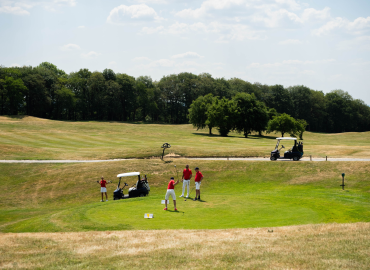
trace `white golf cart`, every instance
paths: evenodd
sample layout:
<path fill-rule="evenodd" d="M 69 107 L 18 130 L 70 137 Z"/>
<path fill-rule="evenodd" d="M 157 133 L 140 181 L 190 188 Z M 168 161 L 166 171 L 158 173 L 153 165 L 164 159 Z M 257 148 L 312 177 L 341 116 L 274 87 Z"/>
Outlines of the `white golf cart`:
<path fill-rule="evenodd" d="M 303 142 L 298 142 L 297 144 L 297 138 L 291 137 L 278 137 L 280 138 L 276 138 L 277 142 L 275 148 L 271 153 L 270 160 L 274 161 L 278 159 L 292 159 L 295 161 L 297 161 L 301 159 L 304 153 L 303 150 Z M 279 150 L 279 145 L 281 140 L 287 140 L 294 141 L 294 143 L 293 147 L 289 149 L 290 150 L 284 152 L 284 156 L 282 158 L 280 155 L 280 150 L 284 148 L 285 148 L 283 144 Z"/>
<path fill-rule="evenodd" d="M 141 179 L 140 176 L 140 172 L 129 172 L 131 173 L 126 173 L 118 174 L 117 176 L 119 179 L 118 185 L 116 190 L 113 192 L 113 196 L 114 200 L 124 199 L 128 198 L 141 197 L 148 196 L 149 194 L 150 188 L 147 179 L 147 178 L 145 174 L 145 178 Z M 128 195 L 124 195 L 123 192 L 123 188 L 128 185 L 124 181 L 124 185 L 122 189 L 120 188 L 121 178 L 124 177 L 130 177 L 133 176 L 137 176 L 138 178 L 137 182 L 133 186 L 129 188 L 128 193 Z"/>

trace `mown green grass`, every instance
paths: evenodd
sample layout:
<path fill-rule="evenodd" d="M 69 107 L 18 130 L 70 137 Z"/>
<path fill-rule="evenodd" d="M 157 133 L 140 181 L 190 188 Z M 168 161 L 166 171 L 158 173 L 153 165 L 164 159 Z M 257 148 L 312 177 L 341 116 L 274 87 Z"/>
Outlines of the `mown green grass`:
<path fill-rule="evenodd" d="M 0 232 L 46 232 L 165 229 L 212 229 L 270 227 L 304 224 L 370 222 L 370 163 L 361 162 L 266 162 L 222 161 L 191 161 L 184 159 L 176 159 L 170 163 L 165 163 L 158 160 L 138 160 L 93 164 L 0 164 L 0 184 L 4 188 L 0 198 Z M 164 198 L 169 177 L 175 175 L 174 164 L 180 169 L 184 167 L 186 163 L 190 163 L 191 168 L 198 165 L 205 176 L 201 189 L 201 203 L 177 198 L 179 212 L 173 212 L 172 200 L 169 206 L 169 211 L 164 211 L 160 201 Z M 102 174 L 108 179 L 117 182 L 116 174 L 130 171 L 140 171 L 147 174 L 151 185 L 150 197 L 112 201 L 112 194 L 116 184 L 108 186 L 109 202 L 100 203 L 99 185 L 95 182 Z M 341 191 L 341 172 L 346 172 L 346 191 Z M 149 220 L 144 218 L 144 213 L 153 213 L 155 218 Z M 134 184 L 136 177 L 125 180 L 130 184 Z M 179 185 L 175 190 L 178 197 L 181 193 Z"/>
<path fill-rule="evenodd" d="M 275 138 L 282 136 L 278 134 L 266 134 L 262 137 L 255 135 L 245 138 L 240 134 L 231 132 L 229 137 L 219 137 L 217 130 L 213 131 L 214 135 L 208 136 L 208 130 L 196 130 L 190 125 L 177 125 L 107 122 L 75 122 L 46 120 L 32 117 L 10 117 L 0 116 L 0 159 L 99 159 L 159 157 L 162 153 L 161 145 L 166 142 L 172 145 L 171 149 L 166 150 L 166 154 L 171 152 L 183 156 L 231 156 L 268 157 L 275 146 Z M 312 155 L 316 157 L 370 157 L 370 132 L 356 133 L 330 134 L 304 132 L 305 156 Z M 284 142 L 285 146 L 291 148 L 290 142 Z"/>

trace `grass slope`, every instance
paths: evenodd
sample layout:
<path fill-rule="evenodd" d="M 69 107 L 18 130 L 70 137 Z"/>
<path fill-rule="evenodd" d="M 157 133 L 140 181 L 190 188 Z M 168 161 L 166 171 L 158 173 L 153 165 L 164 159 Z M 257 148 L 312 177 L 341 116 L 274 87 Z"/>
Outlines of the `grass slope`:
<path fill-rule="evenodd" d="M 213 229 L 267 227 L 319 223 L 346 223 L 370 221 L 370 162 L 277 162 L 207 161 L 191 161 L 184 159 L 177 159 L 169 163 L 164 163 L 158 160 L 138 160 L 122 161 L 94 164 L 0 164 L 0 185 L 4 188 L 0 198 L 0 232 L 58 232 L 83 231 L 173 229 Z M 185 201 L 179 198 L 178 203 L 179 212 L 165 211 L 160 203 L 164 196 L 169 177 L 175 175 L 174 164 L 180 169 L 190 162 L 191 169 L 197 164 L 205 176 L 202 186 L 202 202 Z M 117 183 L 116 174 L 130 171 L 140 171 L 147 174 L 151 185 L 150 197 L 100 203 L 99 185 L 95 182 L 101 175 Z M 346 173 L 346 192 L 340 189 L 342 171 Z M 145 213 L 153 213 L 155 218 L 148 220 L 143 218 Z M 108 187 L 110 200 L 116 183 Z M 135 183 L 136 177 L 125 180 L 130 184 Z M 179 186 L 176 190 L 177 197 L 181 194 Z M 171 201 L 170 210 L 174 207 Z"/>
<path fill-rule="evenodd" d="M 0 269 L 141 269 L 295 269 L 321 269 L 325 270 L 338 269 L 368 269 L 370 264 L 370 223 L 355 223 L 349 224 L 309 225 L 274 228 L 272 234 L 265 229 L 192 230 L 140 231 L 58 233 L 44 233 L 0 234 Z"/>
<path fill-rule="evenodd" d="M 166 153 L 173 152 L 182 156 L 268 156 L 275 145 L 275 138 L 281 134 L 271 134 L 263 137 L 251 136 L 247 139 L 240 134 L 231 132 L 229 137 L 221 137 L 217 135 L 209 136 L 206 130 L 194 130 L 191 125 L 173 125 L 121 123 L 117 122 L 77 122 L 55 121 L 25 116 L 12 117 L 0 116 L 0 159 L 105 159 L 160 156 L 162 152 L 160 146 L 167 141 L 173 146 Z M 370 132 L 358 133 L 328 134 L 305 132 L 304 136 L 305 148 L 305 156 L 312 155 L 318 157 L 370 157 Z M 284 144 L 290 148 L 290 142 Z M 216 129 L 214 134 L 218 134 Z"/>

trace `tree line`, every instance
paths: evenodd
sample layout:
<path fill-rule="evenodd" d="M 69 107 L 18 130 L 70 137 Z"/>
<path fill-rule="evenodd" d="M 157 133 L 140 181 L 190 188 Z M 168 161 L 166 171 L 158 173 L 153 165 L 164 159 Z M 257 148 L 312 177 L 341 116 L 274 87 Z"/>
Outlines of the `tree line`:
<path fill-rule="evenodd" d="M 198 129 L 208 128 L 210 134 L 212 134 L 212 129 L 216 128 L 221 136 L 227 136 L 230 131 L 234 130 L 242 134 L 246 137 L 253 132 L 258 132 L 260 136 L 264 130 L 268 133 L 275 131 L 280 132 L 283 137 L 286 132 L 293 136 L 299 136 L 301 140 L 308 122 L 303 119 L 295 119 L 286 113 L 278 114 L 274 108 L 268 108 L 263 102 L 258 100 L 254 94 L 241 93 L 237 93 L 232 99 L 215 97 L 211 94 L 199 97 L 190 105 L 189 114 L 189 121 Z"/>
<path fill-rule="evenodd" d="M 334 132 L 365 131 L 370 130 L 370 107 L 361 100 L 352 98 L 347 92 L 340 90 L 334 90 L 326 94 L 321 91 L 313 90 L 305 86 L 294 86 L 285 88 L 281 85 L 269 85 L 258 83 L 252 83 L 236 78 L 227 79 L 223 78 L 213 78 L 208 72 L 197 75 L 190 73 L 171 74 L 163 77 L 158 81 L 154 81 L 148 76 L 135 77 L 121 73 L 116 73 L 110 69 L 106 69 L 102 72 L 83 69 L 68 74 L 51 63 L 45 62 L 36 67 L 27 66 L 21 67 L 0 67 L 0 115 L 27 115 L 51 119 L 80 121 L 93 120 L 124 121 L 140 121 L 179 124 L 189 123 L 189 110 L 193 101 L 200 97 L 208 98 L 210 93 L 214 99 L 219 98 L 212 111 L 220 113 L 229 102 L 241 104 L 253 102 L 259 108 L 265 107 L 270 120 L 273 108 L 277 115 L 287 114 L 296 119 L 301 119 L 307 122 L 307 130 L 319 132 Z M 266 116 L 265 114 L 258 115 L 253 112 L 241 111 L 240 118 L 250 119 L 249 114 L 253 115 L 255 124 L 262 123 Z M 246 123 L 247 129 L 238 131 L 248 134 L 248 130 L 264 130 Z M 209 121 L 219 116 L 210 116 Z"/>

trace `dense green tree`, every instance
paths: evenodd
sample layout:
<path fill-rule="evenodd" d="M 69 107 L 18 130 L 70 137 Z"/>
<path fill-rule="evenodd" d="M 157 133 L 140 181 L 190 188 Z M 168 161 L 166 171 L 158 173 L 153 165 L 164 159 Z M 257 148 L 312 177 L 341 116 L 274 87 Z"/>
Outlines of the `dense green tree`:
<path fill-rule="evenodd" d="M 52 73 L 59 77 L 67 77 L 67 75 L 63 70 L 56 68 L 58 67 L 53 64 L 48 62 L 42 62 L 37 68 L 50 70 Z"/>
<path fill-rule="evenodd" d="M 263 102 L 257 100 L 254 94 L 238 93 L 233 98 L 236 107 L 235 122 L 235 128 L 238 132 L 243 133 L 246 138 L 253 131 L 257 131 L 261 135 L 262 131 L 266 130 L 269 117 L 267 109 Z"/>
<path fill-rule="evenodd" d="M 56 90 L 55 93 L 56 102 L 56 106 L 55 110 L 57 119 L 65 120 L 69 120 L 73 119 L 73 113 L 75 108 L 76 100 L 75 95 L 70 89 L 65 87 L 66 86 L 62 86 L 61 88 Z"/>
<path fill-rule="evenodd" d="M 332 132 L 342 132 L 351 131 L 350 127 L 352 119 L 352 109 L 351 111 L 352 97 L 348 93 L 341 90 L 335 90 L 325 95 L 327 110 L 328 114 L 326 128 L 327 126 L 327 131 Z"/>
<path fill-rule="evenodd" d="M 114 71 L 110 69 L 105 69 L 102 74 L 103 74 L 104 77 L 106 81 L 112 80 L 113 81 L 117 80 L 116 79 L 116 75 Z"/>
<path fill-rule="evenodd" d="M 302 85 L 301 86 L 297 86 L 289 87 L 288 90 L 290 95 L 291 101 L 291 116 L 297 119 L 305 119 L 309 122 L 311 122 L 311 112 L 312 106 L 311 89 Z"/>
<path fill-rule="evenodd" d="M 135 82 L 135 78 L 126 74 L 117 74 L 116 79 L 117 82 L 120 86 L 120 91 L 117 97 L 121 104 L 122 108 L 122 119 L 123 121 L 127 121 L 131 115 L 131 114 L 136 108 L 135 106 L 137 97 L 135 91 L 134 92 Z"/>
<path fill-rule="evenodd" d="M 228 99 L 229 99 L 233 96 L 232 95 L 230 84 L 226 79 L 222 78 L 216 78 L 213 84 L 215 95 L 221 97 L 221 98 L 224 97 Z"/>
<path fill-rule="evenodd" d="M 206 124 L 207 120 L 207 112 L 209 107 L 213 102 L 214 98 L 212 94 L 208 94 L 208 95 L 198 97 L 196 100 L 194 100 L 190 106 L 189 113 L 189 121 L 193 126 L 197 128 L 197 130 L 202 129 L 208 127 L 210 136 L 212 133 L 212 129 L 213 127 L 211 122 L 208 122 L 208 125 Z"/>
<path fill-rule="evenodd" d="M 101 105 L 101 101 L 102 101 L 105 94 L 105 89 L 106 91 L 105 84 L 105 80 L 103 74 L 100 72 L 93 72 L 87 82 L 88 90 L 87 100 L 86 100 L 88 104 L 88 114 L 90 119 L 101 120 L 103 119 L 103 109 Z"/>
<path fill-rule="evenodd" d="M 89 120 L 89 114 L 88 110 L 89 106 L 88 99 L 88 81 L 92 73 L 87 69 L 81 69 L 77 72 L 70 73 L 67 87 L 75 94 L 75 98 L 76 106 L 75 104 L 76 111 L 75 116 L 75 120 L 79 119 L 80 120 Z"/>
<path fill-rule="evenodd" d="M 50 112 L 51 100 L 45 85 L 45 82 L 43 78 L 40 74 L 30 74 L 24 77 L 23 80 L 28 90 L 26 94 L 26 114 L 29 115 L 39 117 L 48 117 L 47 113 Z"/>
<path fill-rule="evenodd" d="M 234 123 L 236 112 L 236 106 L 234 102 L 225 98 L 224 97 L 220 99 L 215 97 L 212 104 L 209 107 L 207 111 L 207 117 L 206 126 L 218 127 L 217 128 L 221 136 L 227 136 L 230 131 L 234 128 L 235 123 Z"/>
<path fill-rule="evenodd" d="M 270 87 L 268 88 L 270 88 L 268 92 L 269 93 L 265 93 L 265 102 L 266 106 L 270 107 L 275 108 L 278 113 L 285 113 L 290 114 L 292 110 L 292 102 L 290 94 L 288 90 L 286 89 L 281 85 L 275 85 Z"/>
<path fill-rule="evenodd" d="M 296 136 L 298 135 L 300 140 L 303 140 L 303 134 L 306 129 L 307 125 L 308 125 L 306 121 L 302 119 L 297 119 L 296 122 L 296 129 L 293 135 Z"/>
<path fill-rule="evenodd" d="M 294 118 L 287 114 L 283 113 L 283 114 L 273 117 L 273 119 L 268 122 L 267 133 L 274 132 L 274 131 L 282 133 L 281 134 L 284 138 L 284 134 L 287 133 L 292 134 L 296 133 L 297 127 L 296 121 Z"/>
<path fill-rule="evenodd" d="M 232 78 L 229 80 L 230 88 L 231 92 L 233 96 L 237 94 L 238 93 L 244 93 L 253 94 L 255 95 L 257 99 L 261 100 L 262 94 L 260 90 L 252 84 L 251 83 L 238 78 Z"/>
<path fill-rule="evenodd" d="M 27 89 L 22 80 L 23 79 L 15 79 L 11 77 L 6 76 L 2 81 L 1 83 L 2 93 L 2 109 L 7 108 L 7 113 L 11 115 L 17 115 L 20 110 L 22 107 L 24 102 L 24 98 L 23 98 L 27 90 Z"/>

